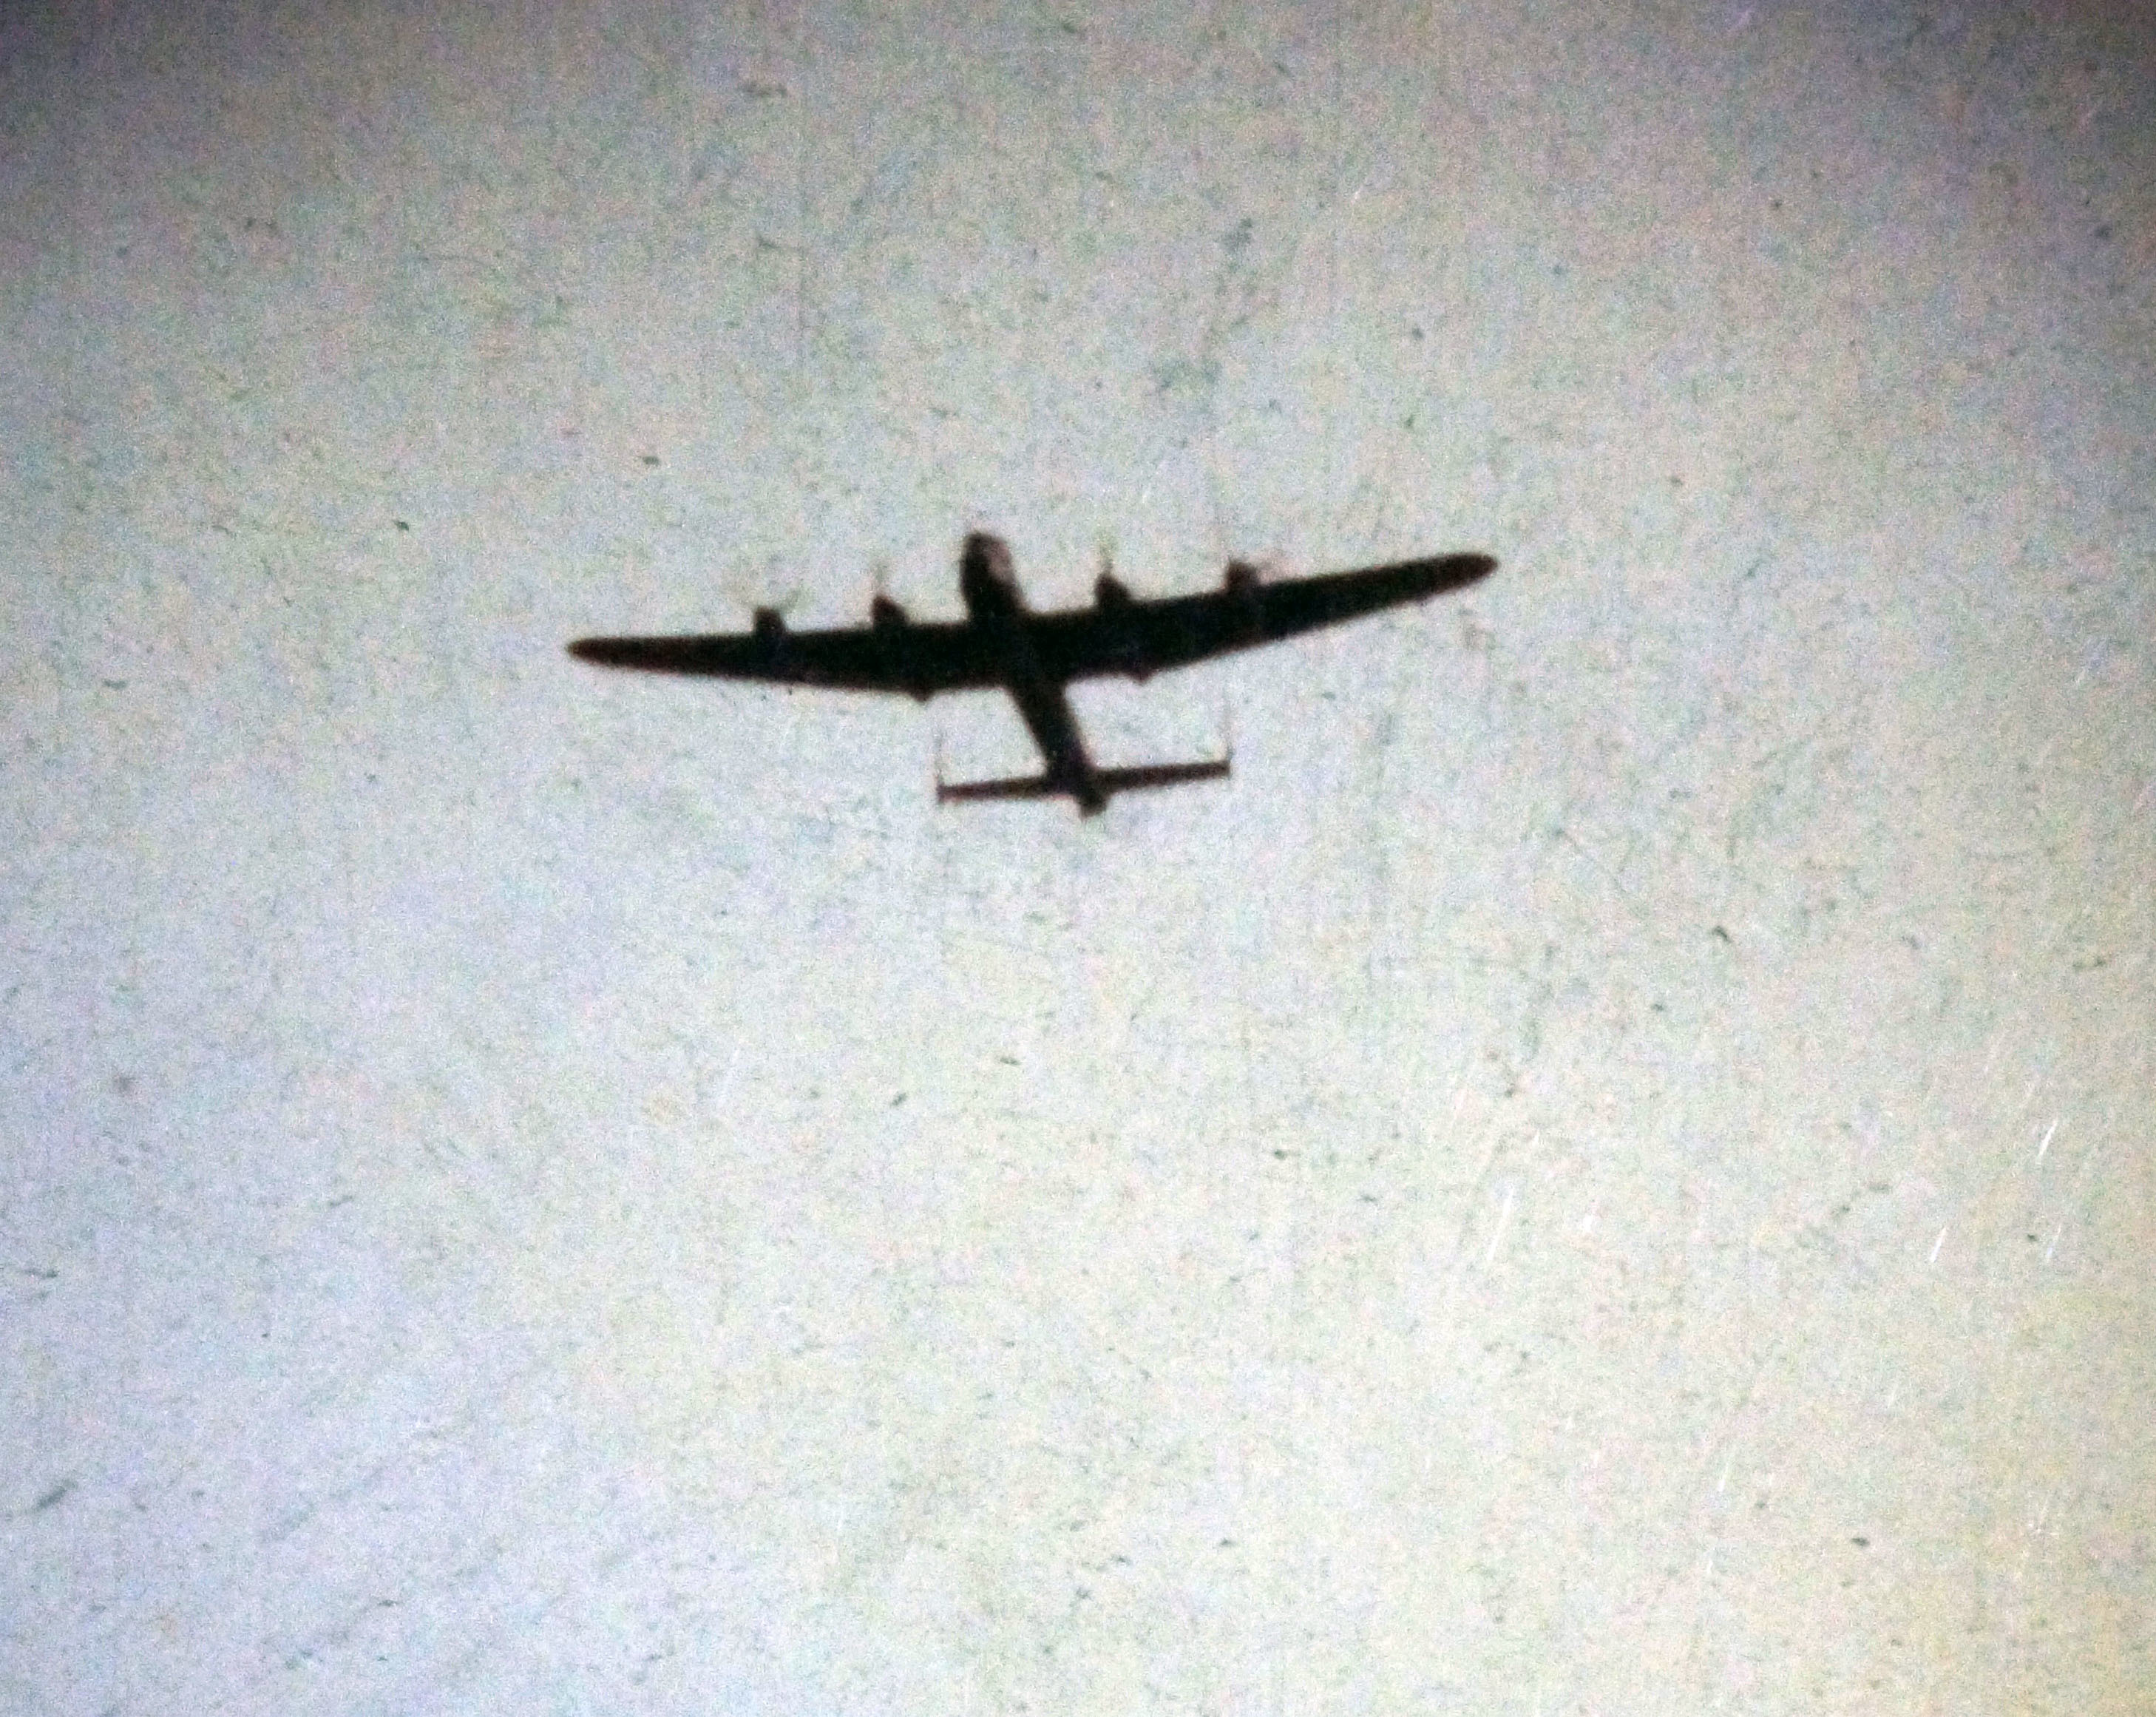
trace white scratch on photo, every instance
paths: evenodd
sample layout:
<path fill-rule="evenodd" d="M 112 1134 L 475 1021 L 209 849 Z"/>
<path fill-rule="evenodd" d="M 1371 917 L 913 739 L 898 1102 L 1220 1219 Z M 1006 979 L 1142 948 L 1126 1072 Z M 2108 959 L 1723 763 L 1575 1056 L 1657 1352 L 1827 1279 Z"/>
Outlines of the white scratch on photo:
<path fill-rule="evenodd" d="M 1489 1268 L 1492 1265 L 1513 1207 L 1515 1188 L 1508 1183 L 1503 1201 L 1486 1257 L 1485 1267 Z"/>

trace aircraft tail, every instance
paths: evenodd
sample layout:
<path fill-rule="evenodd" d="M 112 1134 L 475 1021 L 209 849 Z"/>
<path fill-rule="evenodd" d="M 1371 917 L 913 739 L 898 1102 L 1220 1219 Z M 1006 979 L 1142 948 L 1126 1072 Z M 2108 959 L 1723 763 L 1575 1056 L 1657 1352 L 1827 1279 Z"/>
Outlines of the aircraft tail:
<path fill-rule="evenodd" d="M 1092 773 L 1103 803 L 1115 793 L 1168 787 L 1227 777 L 1231 772 L 1231 760 L 1224 758 L 1198 763 L 1102 769 Z M 1045 775 L 951 784 L 937 781 L 937 796 L 940 802 L 1042 798 L 1066 794 L 1081 798 L 1068 784 Z M 1082 807 L 1090 810 L 1101 808 L 1096 805 Z"/>

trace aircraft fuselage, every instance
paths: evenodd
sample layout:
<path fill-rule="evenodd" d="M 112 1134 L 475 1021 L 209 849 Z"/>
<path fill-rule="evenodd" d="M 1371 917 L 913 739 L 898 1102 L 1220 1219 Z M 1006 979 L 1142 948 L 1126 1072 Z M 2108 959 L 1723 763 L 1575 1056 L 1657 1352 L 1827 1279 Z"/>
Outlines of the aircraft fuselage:
<path fill-rule="evenodd" d="M 967 537 L 961 563 L 960 586 L 969 615 L 988 641 L 999 665 L 1002 684 L 1013 700 L 1041 753 L 1051 790 L 1070 796 L 1085 815 L 1096 815 L 1106 808 L 1108 798 L 1086 748 L 1063 684 L 1044 670 L 1029 630 L 1029 616 L 1009 550 L 999 538 L 978 532 Z"/>

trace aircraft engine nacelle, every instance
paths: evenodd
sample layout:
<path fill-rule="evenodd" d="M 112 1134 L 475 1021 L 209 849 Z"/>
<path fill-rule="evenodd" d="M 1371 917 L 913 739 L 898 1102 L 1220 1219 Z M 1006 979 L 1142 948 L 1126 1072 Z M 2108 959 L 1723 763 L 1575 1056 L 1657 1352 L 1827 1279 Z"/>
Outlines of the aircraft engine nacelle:
<path fill-rule="evenodd" d="M 1223 584 L 1224 589 L 1232 594 L 1243 595 L 1255 592 L 1261 582 L 1260 573 L 1255 566 L 1242 561 L 1231 561 L 1227 566 Z"/>
<path fill-rule="evenodd" d="M 753 635 L 759 639 L 774 640 L 784 635 L 786 630 L 783 616 L 778 608 L 760 605 L 754 609 L 752 619 Z"/>
<path fill-rule="evenodd" d="M 1133 599 L 1128 589 L 1111 573 L 1104 572 L 1097 578 L 1095 588 L 1096 607 L 1106 613 L 1127 609 L 1132 605 Z"/>
<path fill-rule="evenodd" d="M 872 600 L 870 609 L 872 624 L 878 631 L 904 628 L 911 622 L 905 609 L 897 602 L 886 595 L 879 593 Z"/>

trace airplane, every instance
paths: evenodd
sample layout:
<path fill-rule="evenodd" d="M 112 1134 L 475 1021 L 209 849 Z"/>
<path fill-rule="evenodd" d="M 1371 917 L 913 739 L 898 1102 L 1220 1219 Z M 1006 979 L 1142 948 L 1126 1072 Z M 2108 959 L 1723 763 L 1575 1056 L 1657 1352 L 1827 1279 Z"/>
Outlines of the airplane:
<path fill-rule="evenodd" d="M 938 802 L 1069 797 L 1086 817 L 1102 812 L 1114 794 L 1219 779 L 1229 775 L 1233 758 L 1104 769 L 1092 761 L 1065 693 L 1071 681 L 1116 674 L 1142 682 L 1153 674 L 1463 588 L 1488 575 L 1498 563 L 1474 552 L 1268 583 L 1249 563 L 1231 562 L 1219 591 L 1155 599 L 1137 599 L 1104 565 L 1091 607 L 1035 614 L 1026 604 L 1006 543 L 981 531 L 966 537 L 958 579 L 968 618 L 960 622 L 917 622 L 886 594 L 875 596 L 868 626 L 791 632 L 777 608 L 757 607 L 747 634 L 579 639 L 567 647 L 577 659 L 611 667 L 866 691 L 902 692 L 924 702 L 942 692 L 1001 688 L 1010 695 L 1045 761 L 1039 776 L 950 784 L 937 779 Z"/>

